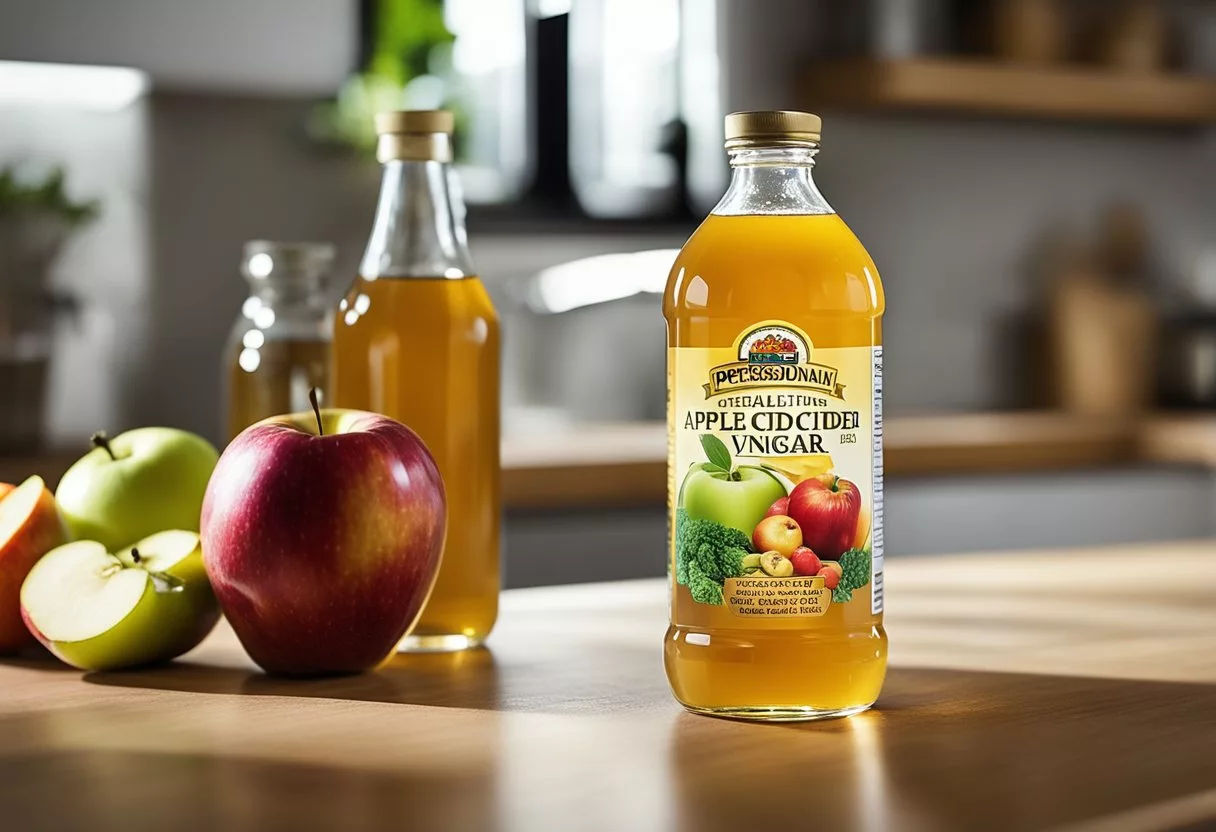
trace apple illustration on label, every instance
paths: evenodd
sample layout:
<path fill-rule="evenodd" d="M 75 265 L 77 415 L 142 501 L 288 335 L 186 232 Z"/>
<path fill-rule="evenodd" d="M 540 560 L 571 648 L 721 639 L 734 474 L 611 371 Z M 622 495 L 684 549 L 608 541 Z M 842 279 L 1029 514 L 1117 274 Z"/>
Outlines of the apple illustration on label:
<path fill-rule="evenodd" d="M 219 454 L 206 440 L 187 432 L 170 428 L 148 427 L 128 431 L 110 439 L 100 433 L 93 436 L 95 448 L 75 463 L 62 477 L 55 496 L 75 538 L 94 540 L 113 552 L 159 531 L 170 529 L 198 531 L 203 494 Z"/>
<path fill-rule="evenodd" d="M 830 562 L 823 565 L 817 573 L 819 577 L 823 578 L 825 587 L 830 590 L 835 590 L 838 586 L 842 576 L 842 570 L 837 562 Z"/>
<path fill-rule="evenodd" d="M 199 535 L 191 530 L 161 531 L 120 552 L 111 553 L 97 541 L 76 541 L 52 550 L 31 570 L 21 590 L 21 614 L 30 632 L 62 661 L 86 671 L 105 671 L 152 664 L 176 658 L 197 646 L 215 626 L 220 612 L 203 567 Z"/>
<path fill-rule="evenodd" d="M 31 569 L 46 553 L 70 540 L 68 530 L 52 495 L 39 476 L 27 478 L 19 487 L 0 483 L 0 654 L 7 654 L 34 643 L 34 639 L 22 622 L 20 603 L 21 586 Z"/>
<path fill-rule="evenodd" d="M 788 496 L 784 496 L 773 502 L 766 512 L 765 517 L 780 516 L 787 516 L 788 512 L 789 500 Z"/>
<path fill-rule="evenodd" d="M 825 474 L 799 482 L 790 493 L 789 514 L 802 528 L 804 544 L 824 559 L 834 560 L 851 547 L 857 534 L 858 522 L 862 502 L 860 493 L 855 484 L 832 474 Z"/>
<path fill-rule="evenodd" d="M 710 434 L 701 435 L 701 443 L 707 457 L 707 462 L 694 464 L 687 473 L 680 490 L 679 505 L 685 509 L 690 517 L 709 520 L 737 529 L 751 539 L 758 523 L 764 518 L 772 505 L 786 494 L 784 485 L 772 474 L 758 466 L 741 465 L 735 466 L 727 448 L 718 438 Z"/>
<path fill-rule="evenodd" d="M 208 487 L 201 517 L 205 565 L 224 612 L 249 655 L 266 671 L 288 675 L 316 675 L 360 672 L 374 668 L 390 655 L 416 620 L 437 576 L 446 526 L 446 497 L 437 465 L 421 439 L 411 429 L 387 417 L 360 411 L 320 410 L 313 392 L 313 412 L 269 418 L 244 430 L 225 449 Z"/>
<path fill-rule="evenodd" d="M 787 558 L 796 550 L 802 546 L 803 536 L 799 525 L 789 517 L 782 515 L 774 515 L 763 518 L 757 525 L 752 536 L 753 547 L 759 552 L 774 551 Z"/>

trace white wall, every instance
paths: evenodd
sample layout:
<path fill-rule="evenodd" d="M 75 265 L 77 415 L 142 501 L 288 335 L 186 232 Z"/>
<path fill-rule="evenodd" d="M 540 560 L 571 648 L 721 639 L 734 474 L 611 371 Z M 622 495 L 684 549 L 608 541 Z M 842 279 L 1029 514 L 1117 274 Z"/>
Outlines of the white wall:
<path fill-rule="evenodd" d="M 134 66 L 149 72 L 155 88 L 290 94 L 331 94 L 354 67 L 358 41 L 357 0 L 0 0 L 0 59 Z"/>
<path fill-rule="evenodd" d="M 76 447 L 94 430 L 126 427 L 139 416 L 132 410 L 132 393 L 141 386 L 140 369 L 149 348 L 147 301 L 150 294 L 146 104 L 143 99 L 117 112 L 88 112 L 58 107 L 27 107 L 0 102 L 0 168 L 17 162 L 36 172 L 63 165 L 68 172 L 66 187 L 72 199 L 98 199 L 101 210 L 96 220 L 72 235 L 52 268 L 51 283 L 55 289 L 79 301 L 78 315 L 59 319 L 53 343 L 46 438 L 50 445 Z"/>

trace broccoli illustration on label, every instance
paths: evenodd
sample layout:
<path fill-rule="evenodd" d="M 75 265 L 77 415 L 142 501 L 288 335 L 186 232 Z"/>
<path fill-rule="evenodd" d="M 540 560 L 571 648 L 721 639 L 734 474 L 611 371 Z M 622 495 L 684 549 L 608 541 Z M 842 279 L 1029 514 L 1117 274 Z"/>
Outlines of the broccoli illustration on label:
<path fill-rule="evenodd" d="M 838 586 L 832 591 L 833 603 L 845 603 L 851 600 L 854 591 L 868 584 L 871 578 L 871 554 L 868 550 L 855 548 L 847 551 L 841 555 L 839 562 L 842 570 L 842 574 Z"/>
<path fill-rule="evenodd" d="M 750 553 L 747 536 L 737 529 L 708 520 L 691 517 L 681 508 L 677 513 L 675 538 L 677 583 L 688 587 L 694 599 L 700 603 L 719 605 L 723 603 L 722 589 L 727 578 L 742 576 L 745 571 L 744 560 Z"/>

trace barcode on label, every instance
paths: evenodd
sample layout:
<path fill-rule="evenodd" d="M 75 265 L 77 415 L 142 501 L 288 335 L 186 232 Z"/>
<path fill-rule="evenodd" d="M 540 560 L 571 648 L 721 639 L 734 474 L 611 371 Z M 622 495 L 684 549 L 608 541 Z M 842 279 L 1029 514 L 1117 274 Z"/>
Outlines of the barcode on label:
<path fill-rule="evenodd" d="M 883 455 L 883 347 L 874 347 L 872 354 L 872 437 L 872 528 L 871 541 L 872 563 L 872 615 L 883 612 L 883 584 L 884 550 L 883 517 L 884 497 Z"/>

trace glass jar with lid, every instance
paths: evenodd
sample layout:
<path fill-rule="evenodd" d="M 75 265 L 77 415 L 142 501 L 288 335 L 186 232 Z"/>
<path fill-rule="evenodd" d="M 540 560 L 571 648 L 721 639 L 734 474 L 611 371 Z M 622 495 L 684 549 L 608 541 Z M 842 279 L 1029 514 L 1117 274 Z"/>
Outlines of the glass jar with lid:
<path fill-rule="evenodd" d="M 316 387 L 323 402 L 328 383 L 331 330 L 329 305 L 325 292 L 334 257 L 334 246 L 322 243 L 288 243 L 255 240 L 245 244 L 241 270 L 250 292 L 232 329 L 224 355 L 227 436 L 229 440 L 251 424 L 273 415 L 309 410 L 309 389 Z"/>

